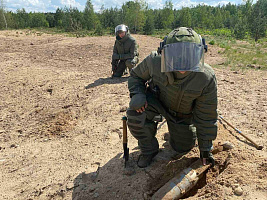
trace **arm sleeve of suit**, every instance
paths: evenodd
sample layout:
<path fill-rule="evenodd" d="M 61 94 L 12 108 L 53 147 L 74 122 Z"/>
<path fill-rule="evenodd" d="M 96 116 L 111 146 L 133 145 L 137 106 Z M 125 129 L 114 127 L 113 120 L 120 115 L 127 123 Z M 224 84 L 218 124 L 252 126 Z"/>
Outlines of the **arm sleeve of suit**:
<path fill-rule="evenodd" d="M 133 40 L 133 41 L 130 48 L 130 52 L 126 54 L 121 54 L 121 59 L 132 59 L 136 56 L 138 56 L 138 46 L 135 40 Z"/>
<path fill-rule="evenodd" d="M 212 140 L 214 140 L 217 136 L 217 82 L 214 73 L 212 77 L 209 81 L 207 85 L 204 89 L 201 96 L 196 99 L 195 105 L 193 113 L 194 117 L 194 126 L 195 124 L 197 130 L 198 142 L 200 151 L 210 151 L 212 147 Z"/>
<path fill-rule="evenodd" d="M 120 55 L 118 53 L 116 45 L 116 40 L 113 48 L 113 51 L 112 60 L 119 60 L 120 59 Z"/>
<path fill-rule="evenodd" d="M 150 61 L 152 60 L 151 56 L 148 56 L 138 65 L 134 68 L 132 70 L 130 76 L 128 80 L 128 88 L 130 92 L 130 97 L 131 97 L 136 94 L 145 94 L 145 89 L 146 91 L 145 85 L 146 81 L 151 78 L 149 71 L 149 68 L 148 63 L 152 63 Z"/>

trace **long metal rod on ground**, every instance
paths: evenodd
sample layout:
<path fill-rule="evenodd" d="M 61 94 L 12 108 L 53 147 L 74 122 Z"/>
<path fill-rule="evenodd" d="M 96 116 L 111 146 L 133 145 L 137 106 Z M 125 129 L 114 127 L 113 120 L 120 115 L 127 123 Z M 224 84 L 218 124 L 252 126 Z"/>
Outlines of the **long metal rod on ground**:
<path fill-rule="evenodd" d="M 219 114 L 219 118 L 220 118 L 225 122 L 237 132 L 249 141 L 254 145 L 255 145 L 258 150 L 262 150 L 263 148 L 263 146 L 257 144 L 251 139 L 245 135 L 231 124 L 227 121 L 220 115 Z"/>

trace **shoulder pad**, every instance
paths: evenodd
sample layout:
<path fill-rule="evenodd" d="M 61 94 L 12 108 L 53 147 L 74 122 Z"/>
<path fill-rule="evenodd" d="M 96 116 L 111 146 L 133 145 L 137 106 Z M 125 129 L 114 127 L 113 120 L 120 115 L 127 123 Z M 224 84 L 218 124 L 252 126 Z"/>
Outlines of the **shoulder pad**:
<path fill-rule="evenodd" d="M 135 41 L 135 38 L 133 37 L 129 34 L 128 33 L 128 37 L 131 41 Z"/>
<path fill-rule="evenodd" d="M 204 70 L 203 74 L 207 79 L 208 80 L 214 79 L 216 77 L 215 74 L 215 73 L 211 66 L 205 63 L 204 64 Z"/>
<path fill-rule="evenodd" d="M 208 73 L 213 75 L 214 73 L 214 71 L 212 67 L 206 63 L 204 63 L 204 71 Z"/>

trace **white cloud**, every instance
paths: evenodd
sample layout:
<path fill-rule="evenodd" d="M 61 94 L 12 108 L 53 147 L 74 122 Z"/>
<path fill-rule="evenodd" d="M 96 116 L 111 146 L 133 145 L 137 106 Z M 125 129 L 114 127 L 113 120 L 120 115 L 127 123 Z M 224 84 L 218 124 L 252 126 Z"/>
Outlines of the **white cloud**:
<path fill-rule="evenodd" d="M 38 1 L 40 0 L 28 0 L 29 4 L 33 5 L 34 6 L 38 5 L 39 3 L 43 3 Z"/>
<path fill-rule="evenodd" d="M 174 8 L 179 9 L 181 9 L 183 7 L 189 7 L 196 6 L 200 4 L 201 5 L 206 5 L 215 6 L 222 5 L 220 6 L 228 4 L 230 2 L 232 4 L 240 4 L 244 1 L 240 0 L 224 1 L 220 1 L 208 0 L 204 1 L 200 0 L 193 1 L 189 0 L 185 0 L 181 1 L 178 0 L 174 1 L 173 2 Z"/>
<path fill-rule="evenodd" d="M 188 7 L 195 6 L 199 4 L 203 4 L 202 3 L 194 1 L 186 0 L 182 0 L 184 1 L 179 1 L 176 3 L 174 3 L 174 7 L 175 9 L 179 9 L 183 7 Z"/>
<path fill-rule="evenodd" d="M 75 7 L 80 10 L 84 10 L 86 0 L 3 0 L 6 6 L 6 10 L 10 10 L 15 11 L 18 9 L 26 8 L 24 9 L 28 12 L 55 12 L 57 8 L 64 8 L 65 6 L 70 7 Z M 214 6 L 226 4 L 230 2 L 233 4 L 241 4 L 244 0 L 232 0 L 228 1 L 222 0 L 223 1 L 207 0 L 206 1 L 200 0 L 172 0 L 173 6 L 175 9 L 179 9 L 183 7 L 187 7 L 194 6 L 200 4 L 204 4 Z M 104 5 L 104 8 L 109 8 L 114 7 L 120 8 L 125 3 L 131 0 L 91 0 L 92 3 L 96 12 L 100 10 L 101 6 Z M 146 2 L 150 8 L 155 9 L 161 9 L 164 7 L 166 0 L 147 0 L 143 2 Z"/>
<path fill-rule="evenodd" d="M 80 10 L 84 9 L 84 5 L 82 5 L 78 2 L 75 0 L 4 0 L 6 7 L 7 10 L 17 11 L 15 10 L 20 9 L 25 8 L 26 12 L 55 12 L 58 7 L 60 8 L 64 8 L 65 6 L 70 7 L 76 7 Z M 81 1 L 84 2 L 86 1 Z"/>
<path fill-rule="evenodd" d="M 162 1 L 152 0 L 146 0 L 148 1 L 144 1 L 148 4 L 149 8 L 156 9 L 163 8 L 165 4 L 165 1 L 160 0 Z"/>
<path fill-rule="evenodd" d="M 61 4 L 63 5 L 75 7 L 79 6 L 81 5 L 74 0 L 61 0 Z"/>

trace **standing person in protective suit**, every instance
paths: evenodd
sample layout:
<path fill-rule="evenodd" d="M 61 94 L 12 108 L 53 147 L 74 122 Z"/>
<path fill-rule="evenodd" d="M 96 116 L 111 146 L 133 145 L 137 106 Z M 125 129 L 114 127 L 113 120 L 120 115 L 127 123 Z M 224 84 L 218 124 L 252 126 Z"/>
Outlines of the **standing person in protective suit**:
<path fill-rule="evenodd" d="M 214 72 L 210 66 L 204 63 L 204 49 L 208 50 L 204 40 L 194 31 L 191 28 L 181 27 L 173 30 L 164 39 L 158 51 L 153 52 L 131 71 L 131 75 L 128 80 L 128 86 L 131 98 L 127 114 L 128 119 L 127 121 L 128 127 L 133 136 L 137 139 L 141 152 L 137 163 L 140 168 L 147 167 L 158 153 L 159 145 L 156 138 L 157 124 L 153 119 L 160 114 L 165 117 L 167 122 L 170 136 L 170 145 L 178 154 L 182 155 L 190 151 L 195 145 L 196 137 L 198 140 L 198 144 L 203 164 L 212 163 L 214 166 L 214 160 L 211 153 L 212 145 L 212 141 L 217 137 L 217 87 L 216 78 Z M 145 86 L 147 82 L 149 86 Z"/>
<path fill-rule="evenodd" d="M 112 61 L 112 76 L 117 77 L 121 77 L 125 71 L 126 73 L 128 67 L 129 71 L 138 63 L 138 55 L 137 44 L 135 40 L 130 34 L 128 28 L 128 27 L 123 24 L 120 25 L 116 26 L 115 31 L 116 39 L 113 50 Z"/>

